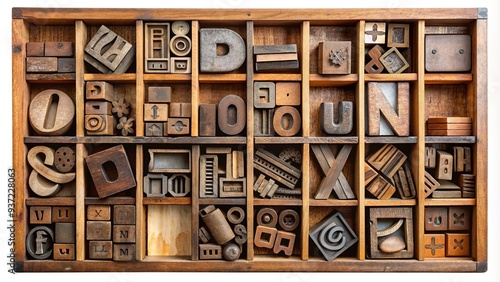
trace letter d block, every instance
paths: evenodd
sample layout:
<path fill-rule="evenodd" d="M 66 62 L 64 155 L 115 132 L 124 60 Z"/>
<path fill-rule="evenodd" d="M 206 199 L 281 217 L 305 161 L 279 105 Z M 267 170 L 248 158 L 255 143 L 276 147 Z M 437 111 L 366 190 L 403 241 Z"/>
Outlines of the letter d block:
<path fill-rule="evenodd" d="M 90 155 L 85 158 L 87 166 L 95 185 L 98 194 L 100 198 L 104 198 L 129 189 L 135 187 L 136 185 L 135 179 L 127 156 L 123 145 L 118 145 L 94 154 Z M 110 177 L 104 169 L 104 164 L 108 164 L 113 166 L 118 176 Z"/>
<path fill-rule="evenodd" d="M 241 36 L 233 30 L 220 28 L 202 28 L 200 31 L 200 72 L 229 72 L 238 69 L 244 63 L 246 56 L 246 50 L 245 43 Z M 226 45 L 228 49 L 227 55 L 217 56 L 217 49 L 218 45 Z"/>

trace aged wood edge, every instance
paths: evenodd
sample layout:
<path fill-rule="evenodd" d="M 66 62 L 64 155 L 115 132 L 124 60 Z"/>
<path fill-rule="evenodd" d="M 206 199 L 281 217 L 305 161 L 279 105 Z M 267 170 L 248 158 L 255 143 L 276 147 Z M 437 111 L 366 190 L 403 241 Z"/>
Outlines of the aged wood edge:
<path fill-rule="evenodd" d="M 94 144 L 112 144 L 116 143 L 127 144 L 246 144 L 247 142 L 246 137 L 145 137 L 133 136 L 127 137 L 115 136 L 97 137 L 87 136 L 83 137 L 67 136 L 50 137 L 42 136 L 28 136 L 24 138 L 24 142 L 28 144 L 47 143 L 55 144 L 58 143 L 83 144 L 93 143 Z"/>
<path fill-rule="evenodd" d="M 474 136 L 426 136 L 425 139 L 425 143 L 430 143 L 428 144 L 437 143 L 446 143 L 465 144 L 472 144 L 476 143 L 476 137 Z"/>
<path fill-rule="evenodd" d="M 24 143 L 29 144 L 35 144 L 44 143 L 48 144 L 49 143 L 54 144 L 58 143 L 65 144 L 74 144 L 81 143 L 80 141 L 79 143 L 79 138 L 74 136 L 63 136 L 57 137 L 37 136 L 26 136 L 28 137 L 24 137 Z"/>
<path fill-rule="evenodd" d="M 16 261 L 15 266 L 15 270 L 16 274 L 18 272 L 25 272 L 24 266 L 24 262 Z"/>
<path fill-rule="evenodd" d="M 477 262 L 477 272 L 483 273 L 487 272 L 488 268 L 488 263 L 485 261 L 480 261 L 482 262 Z"/>
<path fill-rule="evenodd" d="M 488 17 L 488 8 L 484 7 L 479 7 L 478 10 L 478 17 L 476 18 L 481 19 L 487 19 Z"/>
<path fill-rule="evenodd" d="M 365 139 L 365 143 L 372 144 L 380 143 L 403 144 L 416 144 L 418 140 L 419 139 L 415 136 L 401 137 L 372 137 L 366 136 Z"/>

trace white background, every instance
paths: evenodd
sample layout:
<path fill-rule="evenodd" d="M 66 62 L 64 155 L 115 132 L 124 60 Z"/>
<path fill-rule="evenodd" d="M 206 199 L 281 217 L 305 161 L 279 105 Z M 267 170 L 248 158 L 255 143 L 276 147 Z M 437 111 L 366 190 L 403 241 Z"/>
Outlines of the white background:
<path fill-rule="evenodd" d="M 497 185 L 500 181 L 499 164 L 499 147 L 500 141 L 498 135 L 500 116 L 499 105 L 500 87 L 499 78 L 500 68 L 499 51 L 500 5 L 498 0 L 455 0 L 445 1 L 429 0 L 409 1 L 395 0 L 331 1 L 320 0 L 288 1 L 263 0 L 252 1 L 234 0 L 158 1 L 142 0 L 129 2 L 124 0 L 77 1 L 63 0 L 24 0 L 12 1 L 1 0 L 0 9 L 0 79 L 3 91 L 0 95 L 0 129 L 2 142 L 0 160 L 0 281 L 7 281 L 61 281 L 124 282 L 128 281 L 158 279 L 172 281 L 190 281 L 195 279 L 200 282 L 211 281 L 264 281 L 287 282 L 347 280 L 393 281 L 420 282 L 500 281 L 499 237 L 500 233 L 499 207 L 498 200 L 500 199 Z M 14 275 L 7 273 L 7 239 L 9 234 L 7 230 L 7 169 L 12 166 L 12 133 L 11 64 L 11 7 L 45 7 L 58 8 L 62 7 L 131 8 L 411 8 L 488 7 L 488 56 L 489 142 L 489 167 L 488 250 L 488 271 L 484 273 L 312 273 L 78 273 L 61 274 L 57 273 L 19 273 Z"/>

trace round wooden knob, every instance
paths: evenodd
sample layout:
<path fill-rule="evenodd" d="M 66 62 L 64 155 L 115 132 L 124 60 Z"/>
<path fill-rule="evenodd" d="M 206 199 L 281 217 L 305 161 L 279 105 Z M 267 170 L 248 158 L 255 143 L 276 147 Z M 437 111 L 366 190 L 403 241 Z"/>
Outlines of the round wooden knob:
<path fill-rule="evenodd" d="M 295 211 L 290 209 L 286 209 L 286 210 L 281 211 L 279 217 L 279 224 L 283 230 L 288 231 L 292 231 L 296 229 L 299 226 L 300 220 L 299 214 Z"/>
<path fill-rule="evenodd" d="M 261 226 L 272 227 L 272 228 L 276 227 L 277 221 L 278 221 L 278 217 L 277 213 L 274 209 L 270 208 L 262 208 L 257 214 L 257 224 Z"/>

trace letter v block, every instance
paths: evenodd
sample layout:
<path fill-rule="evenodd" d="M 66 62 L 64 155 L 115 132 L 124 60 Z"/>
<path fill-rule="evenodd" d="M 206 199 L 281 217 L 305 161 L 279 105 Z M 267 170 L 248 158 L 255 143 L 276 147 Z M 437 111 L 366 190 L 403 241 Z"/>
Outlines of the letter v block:
<path fill-rule="evenodd" d="M 349 101 L 341 101 L 338 105 L 338 121 L 339 122 L 335 123 L 334 112 L 334 107 L 333 103 L 329 102 L 325 102 L 321 104 L 320 109 L 321 128 L 328 134 L 337 135 L 342 135 L 347 134 L 351 132 L 353 127 L 353 103 Z"/>
<path fill-rule="evenodd" d="M 409 83 L 405 82 L 393 83 L 386 83 L 368 82 L 368 91 L 367 108 L 368 116 L 367 120 L 368 124 L 368 135 L 374 136 L 379 135 L 386 135 L 409 136 Z"/>
<path fill-rule="evenodd" d="M 126 190 L 135 187 L 136 185 L 135 179 L 123 145 L 118 145 L 94 154 L 90 155 L 85 158 L 86 163 L 94 183 L 99 197 L 104 198 Z M 104 165 L 109 165 L 108 168 L 114 167 L 116 175 L 110 175 L 109 172 L 105 171 Z"/>
<path fill-rule="evenodd" d="M 220 28 L 202 28 L 200 31 L 200 72 L 229 72 L 238 69 L 244 63 L 246 56 L 246 52 L 245 43 L 241 36 L 233 30 Z M 217 53 L 217 46 L 227 46 L 228 50 L 227 54 L 220 56 Z"/>

